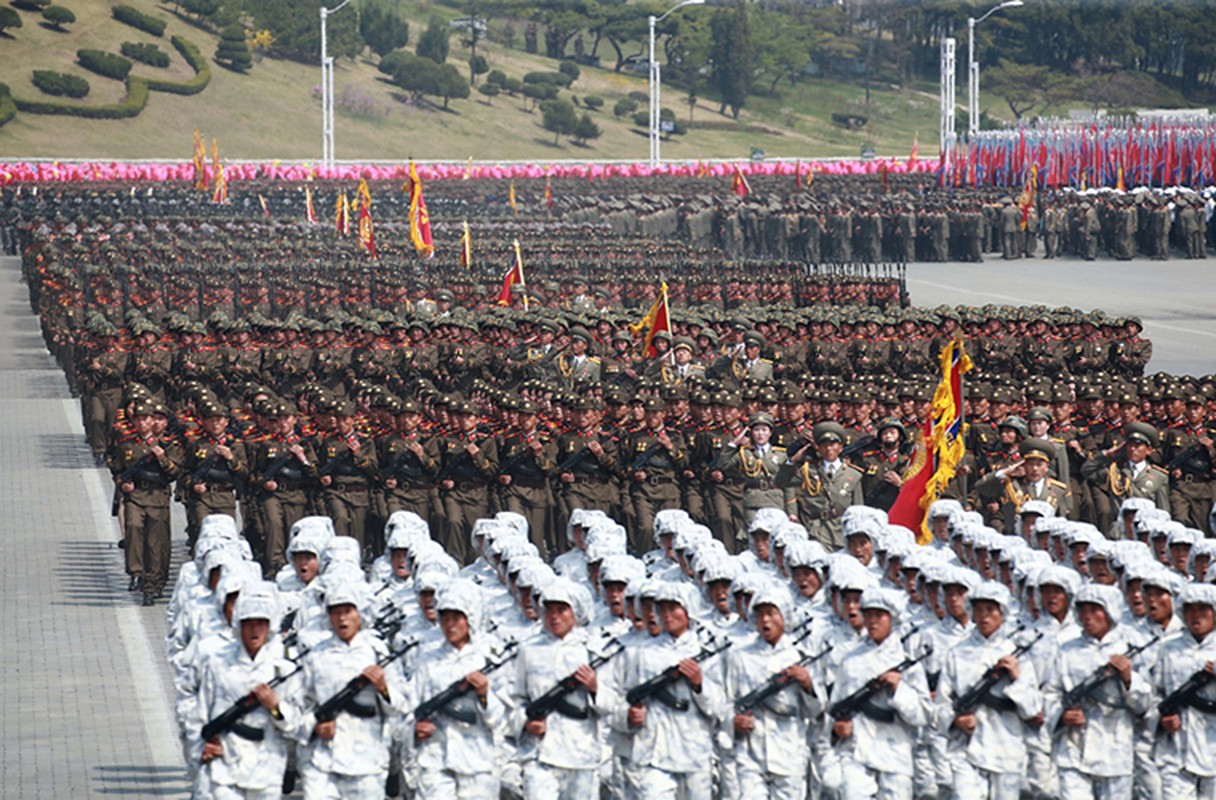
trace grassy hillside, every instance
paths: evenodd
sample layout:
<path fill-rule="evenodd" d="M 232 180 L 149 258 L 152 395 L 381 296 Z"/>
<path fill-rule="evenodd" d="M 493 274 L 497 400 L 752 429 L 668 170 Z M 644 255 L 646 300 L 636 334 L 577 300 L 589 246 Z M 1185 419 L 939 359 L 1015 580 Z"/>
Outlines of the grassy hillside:
<path fill-rule="evenodd" d="M 0 129 L 0 157 L 189 158 L 193 128 L 219 139 L 222 156 L 234 159 L 312 159 L 320 156 L 319 67 L 267 57 L 244 76 L 213 65 L 211 85 L 193 97 L 153 93 L 145 110 L 135 119 L 115 121 L 22 113 Z M 646 132 L 611 114 L 614 102 L 632 91 L 647 91 L 644 77 L 584 67 L 580 78 L 563 97 L 597 94 L 606 100 L 605 107 L 593 116 L 604 135 L 581 148 L 563 138 L 558 146 L 542 127 L 540 111 L 525 112 L 523 99 L 500 96 L 489 102 L 474 90 L 468 100 L 453 100 L 448 112 L 433 104 L 412 105 L 375 70 L 375 56 L 337 63 L 335 82 L 338 105 L 336 135 L 338 160 L 415 158 L 465 160 L 645 159 L 647 152 Z M 714 129 L 697 129 L 663 143 L 664 159 L 745 158 L 753 145 L 771 156 L 801 157 L 856 156 L 862 143 L 872 143 L 879 154 L 907 153 L 918 131 L 923 154 L 936 151 L 937 101 L 935 93 L 874 88 L 867 108 L 861 86 L 810 79 L 776 97 L 754 97 L 737 124 L 703 99 L 693 111 L 694 123 L 714 122 Z M 219 38 L 173 14 L 172 6 L 145 0 L 126 0 L 128 4 L 169 20 L 165 36 L 159 39 L 111 19 L 110 3 L 99 0 L 62 0 L 79 18 L 65 33 L 46 29 L 34 13 L 21 11 L 24 26 L 0 38 L 0 78 L 18 98 L 48 100 L 29 80 L 33 69 L 51 69 L 85 76 L 93 88 L 83 104 L 115 103 L 124 96 L 123 84 L 85 71 L 74 63 L 76 49 L 95 48 L 117 53 L 122 41 L 154 42 L 173 56 L 170 68 L 162 70 L 136 63 L 131 74 L 185 80 L 193 74 L 167 41 L 175 33 L 195 42 L 210 59 Z M 492 66 L 515 78 L 534 70 L 554 71 L 555 61 L 484 41 L 478 48 Z M 417 2 L 402 2 L 411 23 L 411 49 L 425 27 L 426 16 L 435 11 L 452 17 L 450 10 Z M 866 115 L 870 122 L 860 131 L 846 131 L 830 121 L 836 111 Z M 683 92 L 667 86 L 663 102 L 685 120 L 690 113 Z M 466 62 L 468 53 L 453 36 L 451 63 Z"/>

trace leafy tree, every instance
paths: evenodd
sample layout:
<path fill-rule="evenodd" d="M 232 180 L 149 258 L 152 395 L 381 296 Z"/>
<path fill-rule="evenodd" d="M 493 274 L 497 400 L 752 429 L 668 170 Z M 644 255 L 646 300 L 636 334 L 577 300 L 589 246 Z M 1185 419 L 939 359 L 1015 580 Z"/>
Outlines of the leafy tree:
<path fill-rule="evenodd" d="M 545 101 L 556 99 L 558 88 L 550 84 L 532 83 L 521 84 L 520 92 L 534 106 Z M 525 101 L 525 111 L 529 108 L 528 103 Z"/>
<path fill-rule="evenodd" d="M 426 30 L 419 40 L 416 51 L 418 56 L 427 58 L 438 64 L 443 64 L 447 59 L 450 47 L 449 39 L 451 30 L 449 25 L 438 15 L 433 15 L 430 19 Z"/>
<path fill-rule="evenodd" d="M 621 118 L 629 116 L 636 112 L 639 104 L 631 98 L 623 98 L 616 102 L 613 108 L 614 117 Z"/>
<path fill-rule="evenodd" d="M 253 30 L 268 29 L 274 37 L 276 54 L 312 65 L 316 63 L 320 53 L 320 29 L 317 0 L 224 0 L 222 13 L 232 12 L 244 18 Z M 358 14 L 352 9 L 348 8 L 327 18 L 327 42 L 329 54 L 333 57 L 355 58 L 367 47 L 358 31 Z M 336 4 L 330 0 L 328 4 L 331 8 Z"/>
<path fill-rule="evenodd" d="M 583 99 L 583 103 L 590 111 L 597 111 L 603 107 L 605 102 L 602 97 L 595 95 L 586 95 Z"/>
<path fill-rule="evenodd" d="M 581 72 L 578 66 L 572 61 L 564 60 L 559 65 L 559 72 L 569 78 L 571 83 L 579 79 Z"/>
<path fill-rule="evenodd" d="M 737 119 L 749 95 L 754 72 L 755 50 L 752 39 L 747 7 L 740 6 L 732 9 L 720 9 L 716 11 L 711 22 L 712 45 L 711 52 L 713 82 L 719 94 L 721 114 L 729 105 L 733 117 Z"/>
<path fill-rule="evenodd" d="M 574 107 L 569 101 L 558 99 L 552 99 L 541 102 L 540 107 L 542 114 L 542 128 L 555 133 L 555 145 L 559 143 L 560 135 L 572 135 L 579 120 Z"/>
<path fill-rule="evenodd" d="M 76 22 L 76 16 L 71 10 L 63 6 L 52 5 L 42 10 L 42 17 L 56 30 L 61 31 L 65 30 L 63 26 Z"/>
<path fill-rule="evenodd" d="M 393 66 L 393 83 L 408 92 L 417 100 L 428 94 L 437 96 L 439 86 L 438 65 L 429 59 L 420 57 L 402 50 L 387 55 L 382 61 L 380 66 L 382 71 L 388 66 Z"/>
<path fill-rule="evenodd" d="M 220 0 L 180 0 L 180 4 L 183 10 L 190 14 L 193 14 L 201 20 L 215 15 L 220 9 L 221 4 Z"/>
<path fill-rule="evenodd" d="M 245 72 L 252 66 L 252 57 L 245 39 L 245 32 L 243 27 L 237 24 L 226 26 L 221 33 L 221 39 L 217 47 L 215 59 L 220 64 L 238 72 Z"/>
<path fill-rule="evenodd" d="M 21 17 L 15 10 L 7 6 L 0 6 L 0 34 L 9 29 L 21 28 L 23 24 Z"/>
<path fill-rule="evenodd" d="M 409 24 L 396 14 L 378 3 L 364 7 L 361 11 L 359 18 L 359 31 L 363 40 L 374 53 L 381 58 L 394 50 L 405 47 L 409 38 Z"/>
<path fill-rule="evenodd" d="M 489 72 L 486 78 L 486 83 L 495 84 L 502 86 L 508 78 L 503 71 L 496 69 L 489 71 Z"/>
<path fill-rule="evenodd" d="M 470 83 L 453 64 L 441 64 L 438 68 L 436 94 L 443 98 L 443 108 L 447 110 L 450 99 L 464 99 L 470 96 Z"/>
<path fill-rule="evenodd" d="M 572 137 L 577 144 L 585 145 L 587 141 L 599 138 L 602 133 L 601 129 L 591 118 L 589 113 L 584 113 L 575 125 L 572 131 Z"/>

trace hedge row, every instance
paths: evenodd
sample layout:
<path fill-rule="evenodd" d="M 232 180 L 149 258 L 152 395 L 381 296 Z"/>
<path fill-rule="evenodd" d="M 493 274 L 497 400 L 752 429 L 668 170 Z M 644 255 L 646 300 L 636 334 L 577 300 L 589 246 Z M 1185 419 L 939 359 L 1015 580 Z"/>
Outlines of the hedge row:
<path fill-rule="evenodd" d="M 176 35 L 171 38 L 171 43 L 196 73 L 195 77 L 185 82 L 174 82 L 152 78 L 144 79 L 151 90 L 184 95 L 192 95 L 200 92 L 208 86 L 211 77 L 211 73 L 208 61 L 202 54 L 198 46 L 182 37 Z"/>
<path fill-rule="evenodd" d="M 121 54 L 128 58 L 153 67 L 166 68 L 170 63 L 170 57 L 155 44 L 147 43 L 123 42 L 120 48 Z"/>
<path fill-rule="evenodd" d="M 103 76 L 121 80 L 127 78 L 133 65 L 130 60 L 121 56 L 94 49 L 82 49 L 77 51 L 78 63 L 84 68 Z"/>
<path fill-rule="evenodd" d="M 69 105 L 49 102 L 31 101 L 13 98 L 18 110 L 30 113 L 77 116 L 92 119 L 119 119 L 137 116 L 146 106 L 150 94 L 147 80 L 132 76 L 127 79 L 127 97 L 120 103 L 102 106 Z"/>
<path fill-rule="evenodd" d="M 119 5 L 112 8 L 112 15 L 114 19 L 158 37 L 163 36 L 167 23 L 164 19 L 147 14 L 129 6 Z"/>
<path fill-rule="evenodd" d="M 55 96 L 65 96 L 73 98 L 82 98 L 88 95 L 90 88 L 88 81 L 78 76 L 46 70 L 33 70 L 32 83 L 44 93 Z"/>

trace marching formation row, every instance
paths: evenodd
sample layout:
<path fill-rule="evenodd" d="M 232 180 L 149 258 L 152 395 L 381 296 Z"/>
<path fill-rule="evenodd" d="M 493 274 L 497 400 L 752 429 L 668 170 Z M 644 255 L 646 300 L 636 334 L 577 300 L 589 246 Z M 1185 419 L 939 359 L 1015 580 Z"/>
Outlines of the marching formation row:
<path fill-rule="evenodd" d="M 384 552 L 365 573 L 358 541 L 335 534 L 327 517 L 307 517 L 293 526 L 288 564 L 268 583 L 229 516 L 204 518 L 194 559 L 183 566 L 169 610 L 168 654 L 175 676 L 183 744 L 199 797 L 272 796 L 299 777 L 306 797 L 474 797 L 585 798 L 606 790 L 612 797 L 1053 798 L 1209 797 L 1216 786 L 1213 674 L 1216 589 L 1207 579 L 1216 547 L 1145 501 L 1127 500 L 1108 539 L 1092 525 L 1060 519 L 1046 502 L 1027 502 L 1012 533 L 999 534 L 955 501 L 942 500 L 929 509 L 934 540 L 926 546 L 875 508 L 852 506 L 843 515 L 845 550 L 829 552 L 780 511 L 762 509 L 747 527 L 747 550 L 734 556 L 682 510 L 663 510 L 653 520 L 658 547 L 639 558 L 628 555 L 625 529 L 603 512 L 578 509 L 570 516 L 570 550 L 548 563 L 531 543 L 526 519 L 509 511 L 475 521 L 468 545 L 476 559 L 462 570 L 416 514 L 398 511 L 387 522 Z"/>

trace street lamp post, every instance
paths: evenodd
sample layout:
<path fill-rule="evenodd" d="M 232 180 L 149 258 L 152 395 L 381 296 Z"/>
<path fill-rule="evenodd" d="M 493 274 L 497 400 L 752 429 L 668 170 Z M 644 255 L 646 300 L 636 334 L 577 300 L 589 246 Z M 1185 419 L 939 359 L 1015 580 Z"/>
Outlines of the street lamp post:
<path fill-rule="evenodd" d="M 344 0 L 331 10 L 321 5 L 320 11 L 321 53 L 322 79 L 321 85 L 323 112 L 323 145 L 322 166 L 333 167 L 335 158 L 333 89 L 333 59 L 328 55 L 327 42 L 327 17 L 339 11 L 351 1 Z"/>
<path fill-rule="evenodd" d="M 694 5 L 703 5 L 707 0 L 684 0 L 660 16 L 649 15 L 649 162 L 652 169 L 660 164 L 660 67 L 655 57 L 656 25 L 681 8 Z"/>
<path fill-rule="evenodd" d="M 970 142 L 979 132 L 979 66 L 975 58 L 975 27 L 996 12 L 1002 9 L 1024 6 L 1023 0 L 1007 0 L 992 8 L 978 19 L 972 17 L 968 17 L 968 97 L 969 115 L 968 136 Z"/>

